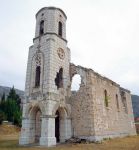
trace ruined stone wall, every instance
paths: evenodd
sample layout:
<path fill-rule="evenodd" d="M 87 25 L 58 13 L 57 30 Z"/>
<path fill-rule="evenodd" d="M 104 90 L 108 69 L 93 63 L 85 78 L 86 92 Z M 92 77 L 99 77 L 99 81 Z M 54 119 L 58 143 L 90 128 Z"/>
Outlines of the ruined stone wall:
<path fill-rule="evenodd" d="M 74 136 L 82 137 L 87 136 L 93 135 L 95 134 L 94 132 L 93 115 L 92 116 L 94 102 L 93 101 L 93 97 L 92 92 L 93 88 L 90 83 L 91 81 L 91 77 L 89 72 L 86 71 L 88 70 L 81 68 L 83 67 L 78 67 L 76 68 L 72 63 L 70 67 L 71 80 L 72 82 L 72 78 L 75 74 L 79 74 L 81 77 L 81 82 L 80 89 L 76 92 L 71 93 L 71 97 L 70 97 L 72 113 L 71 115 L 72 119 L 73 135 Z"/>
<path fill-rule="evenodd" d="M 21 135 L 18 143 L 22 145 L 39 142 L 40 145 L 47 146 L 51 146 L 56 145 L 56 141 L 64 142 L 66 140 L 74 136 L 82 138 L 87 138 L 90 140 L 99 140 L 106 137 L 111 137 L 135 134 L 135 127 L 133 121 L 133 115 L 130 92 L 122 88 L 114 82 L 102 76 L 90 69 L 84 68 L 80 66 L 76 66 L 70 63 L 70 50 L 67 46 L 66 33 L 66 20 L 67 18 L 65 14 L 61 9 L 53 7 L 45 7 L 38 11 L 36 15 L 36 26 L 35 37 L 33 40 L 33 46 L 30 47 L 29 52 L 26 76 L 25 95 L 25 99 L 23 103 L 22 124 Z M 79 74 L 81 77 L 81 83 L 80 88 L 77 92 L 71 93 L 71 86 L 72 78 L 75 74 Z M 60 130 L 57 137 L 55 128 L 56 129 Z"/>
<path fill-rule="evenodd" d="M 135 129 L 134 123 L 132 106 L 131 101 L 131 97 L 130 92 L 122 88 L 120 88 L 120 86 L 114 82 L 102 76 L 90 69 L 87 69 L 80 66 L 74 66 L 72 63 L 70 68 L 71 72 L 71 79 L 75 74 L 79 74 L 81 77 L 81 85 L 79 90 L 71 95 L 72 115 L 72 120 L 73 130 L 74 136 L 85 137 L 89 138 L 91 140 L 99 140 L 103 138 L 121 136 L 136 134 Z M 106 96 L 104 91 L 107 91 L 107 98 L 108 106 L 106 106 L 106 102 L 105 100 Z"/>
<path fill-rule="evenodd" d="M 93 99 L 91 92 L 91 88 L 89 87 L 81 86 L 79 91 L 71 97 L 72 103 L 72 119 L 73 131 L 73 135 L 76 136 L 86 136 L 94 134 L 93 117 L 92 112 L 93 104 L 92 97 Z"/>

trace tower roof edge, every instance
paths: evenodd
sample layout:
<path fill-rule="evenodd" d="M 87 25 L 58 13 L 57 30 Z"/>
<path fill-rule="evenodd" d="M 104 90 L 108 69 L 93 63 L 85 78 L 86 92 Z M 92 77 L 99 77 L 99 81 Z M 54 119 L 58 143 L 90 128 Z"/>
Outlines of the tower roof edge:
<path fill-rule="evenodd" d="M 52 9 L 50 10 L 58 10 L 62 12 L 62 13 L 65 17 L 67 20 L 67 17 L 65 13 L 62 9 L 55 7 L 51 6 L 49 7 L 44 7 L 39 10 L 36 14 L 36 19 L 37 17 L 37 16 L 41 11 L 46 9 L 48 10 Z"/>

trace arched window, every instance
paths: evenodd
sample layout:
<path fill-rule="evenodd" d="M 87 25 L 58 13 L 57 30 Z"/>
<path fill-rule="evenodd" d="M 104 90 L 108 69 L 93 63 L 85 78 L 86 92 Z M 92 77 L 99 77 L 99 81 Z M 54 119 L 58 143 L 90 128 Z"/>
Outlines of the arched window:
<path fill-rule="evenodd" d="M 39 30 L 40 35 L 43 35 L 44 33 L 44 21 L 43 19 L 40 23 L 40 32 Z"/>
<path fill-rule="evenodd" d="M 116 102 L 117 108 L 119 111 L 119 104 L 118 95 L 116 93 Z"/>
<path fill-rule="evenodd" d="M 60 68 L 59 73 L 59 87 L 63 87 L 63 68 Z"/>
<path fill-rule="evenodd" d="M 80 89 L 81 81 L 81 76 L 78 74 L 77 74 L 73 76 L 72 81 L 71 87 L 71 91 L 75 91 L 74 92 L 79 90 Z"/>
<path fill-rule="evenodd" d="M 62 36 L 62 24 L 59 20 L 58 27 L 58 35 L 61 36 Z"/>
<path fill-rule="evenodd" d="M 63 86 L 63 68 L 60 68 L 59 72 L 57 74 L 55 79 L 55 83 L 57 87 L 58 88 L 62 88 Z"/>
<path fill-rule="evenodd" d="M 108 97 L 106 89 L 104 92 L 104 96 L 105 106 L 108 107 Z"/>
<path fill-rule="evenodd" d="M 127 103 L 126 98 L 126 94 L 123 90 L 121 93 L 121 97 L 124 111 L 126 112 L 124 113 L 128 113 Z"/>
<path fill-rule="evenodd" d="M 40 85 L 40 78 L 41 68 L 42 67 L 38 66 L 37 65 L 36 70 L 35 83 L 35 87 L 39 87 Z"/>

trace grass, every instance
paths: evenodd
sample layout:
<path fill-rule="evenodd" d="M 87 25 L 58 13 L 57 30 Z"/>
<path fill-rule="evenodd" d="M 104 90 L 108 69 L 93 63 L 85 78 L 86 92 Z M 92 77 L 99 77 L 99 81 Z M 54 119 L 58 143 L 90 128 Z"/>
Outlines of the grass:
<path fill-rule="evenodd" d="M 18 134 L 12 134 L 10 135 L 1 135 L 0 138 L 0 150 L 139 150 L 139 136 L 128 137 L 122 138 L 118 138 L 110 140 L 106 140 L 104 141 L 100 144 L 93 144 L 95 143 L 87 144 L 62 144 L 55 147 L 49 147 L 51 148 L 35 146 L 31 147 L 19 146 L 18 143 Z"/>

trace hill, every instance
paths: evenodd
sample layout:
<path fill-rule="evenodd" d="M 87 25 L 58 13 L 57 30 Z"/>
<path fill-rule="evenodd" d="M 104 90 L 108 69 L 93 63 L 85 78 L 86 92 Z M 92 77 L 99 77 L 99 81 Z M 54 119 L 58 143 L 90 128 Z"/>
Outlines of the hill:
<path fill-rule="evenodd" d="M 0 100 L 3 94 L 4 92 L 5 94 L 6 98 L 9 93 L 11 88 L 10 87 L 0 86 Z M 17 89 L 15 89 L 16 92 L 20 97 L 22 100 L 24 97 L 24 91 Z"/>
<path fill-rule="evenodd" d="M 131 98 L 132 98 L 132 102 L 134 115 L 135 117 L 139 117 L 139 96 L 135 95 L 132 95 Z"/>

